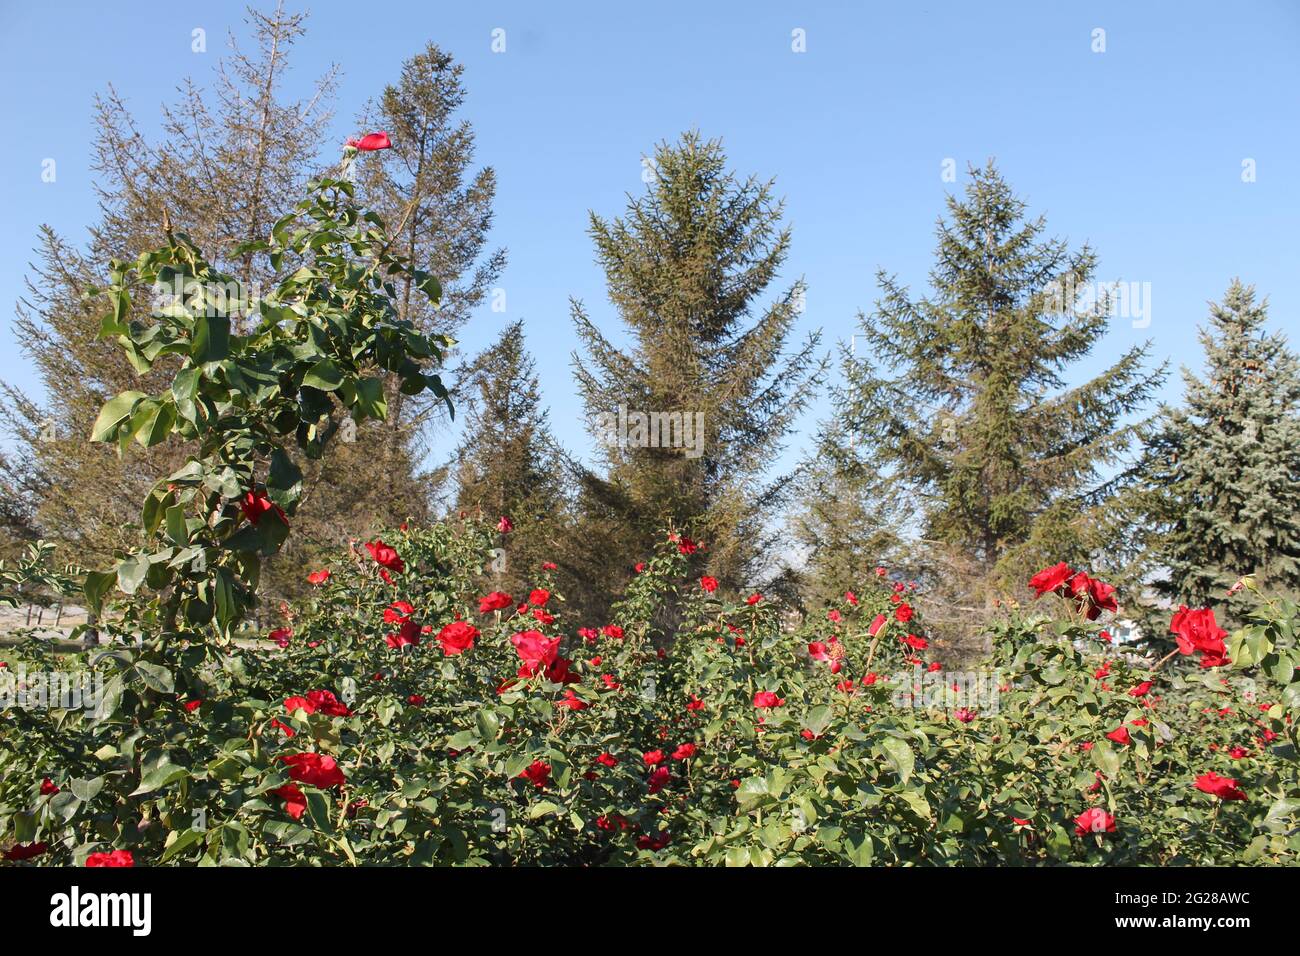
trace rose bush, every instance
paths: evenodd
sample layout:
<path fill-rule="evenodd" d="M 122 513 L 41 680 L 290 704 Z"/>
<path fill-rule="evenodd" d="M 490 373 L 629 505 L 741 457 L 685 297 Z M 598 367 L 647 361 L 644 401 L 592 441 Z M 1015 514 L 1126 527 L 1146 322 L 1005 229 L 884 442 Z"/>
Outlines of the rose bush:
<path fill-rule="evenodd" d="M 485 568 L 510 519 L 390 529 L 347 548 L 326 567 L 302 569 L 315 593 L 263 633 L 250 627 L 260 561 L 280 549 L 298 509 L 301 476 L 289 451 L 319 455 L 345 414 L 359 421 L 386 415 L 386 377 L 407 391 L 446 394 L 433 369 L 449 342 L 424 336 L 396 315 L 388 277 L 404 273 L 436 300 L 437 282 L 389 253 L 382 221 L 356 207 L 345 175 L 317 180 L 295 212 L 247 250 L 293 269 L 242 332 L 208 287 L 229 285 L 182 236 L 131 264 L 114 263 L 104 328 L 144 371 L 160 360 L 177 363 L 172 388 L 155 397 L 131 391 L 106 403 L 94 437 L 119 444 L 188 441 L 195 454 L 148 495 L 141 518 L 145 546 L 83 582 L 107 648 L 66 656 L 33 639 L 4 658 L 0 689 L 13 696 L 32 676 L 81 670 L 104 681 L 93 710 L 54 702 L 6 708 L 0 744 L 0 851 L 10 865 L 509 864 L 1295 864 L 1299 858 L 1294 605 L 1260 595 L 1254 620 L 1228 636 L 1208 608 L 1178 609 L 1170 623 L 1175 649 L 1160 661 L 1116 650 L 1104 630 L 1120 599 L 1107 584 L 1062 563 L 1035 576 L 1030 586 L 1056 608 L 1011 607 L 992 635 L 993 655 L 972 671 L 948 672 L 916 606 L 917 587 L 877 568 L 825 613 L 799 620 L 761 594 L 732 595 L 699 569 L 701 543 L 671 530 L 635 573 L 608 621 L 570 621 L 549 564 L 536 569 L 528 594 L 493 591 Z M 127 319 L 133 288 L 180 277 L 189 291 L 148 325 Z M 42 573 L 34 560 L 0 576 L 0 589 L 17 590 Z M 374 133 L 350 143 L 343 166 L 389 141 Z"/>
<path fill-rule="evenodd" d="M 1232 664 L 1176 670 L 1114 650 L 1084 609 L 1062 622 L 1013 608 L 994 636 L 995 656 L 977 671 L 996 692 L 995 703 L 971 699 L 969 674 L 936 669 L 912 592 L 874 574 L 826 617 L 789 627 L 767 599 L 729 600 L 701 585 L 679 535 L 646 561 L 609 621 L 570 622 L 548 571 L 540 567 L 530 595 L 491 595 L 483 586 L 494 529 L 471 522 L 391 530 L 338 556 L 307 605 L 286 610 L 280 637 L 186 644 L 162 664 L 144 665 L 140 651 L 116 647 L 93 663 L 114 673 L 105 713 L 11 709 L 1 755 L 0 816 L 12 860 L 64 864 L 123 849 L 138 863 L 603 864 L 1296 863 L 1298 847 L 1293 608 L 1261 599 L 1258 620 L 1225 641 Z M 48 657 L 34 641 L 8 667 L 50 668 Z M 670 606 L 680 619 L 672 635 L 655 631 Z"/>

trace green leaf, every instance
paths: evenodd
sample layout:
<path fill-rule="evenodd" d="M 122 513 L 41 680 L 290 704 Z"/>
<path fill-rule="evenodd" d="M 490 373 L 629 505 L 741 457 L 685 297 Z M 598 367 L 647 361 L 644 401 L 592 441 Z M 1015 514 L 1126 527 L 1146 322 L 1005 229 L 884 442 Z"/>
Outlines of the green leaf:
<path fill-rule="evenodd" d="M 898 775 L 901 783 L 906 783 L 914 770 L 915 758 L 913 750 L 905 741 L 895 737 L 887 737 L 882 740 L 881 745 L 885 753 L 889 765 Z"/>
<path fill-rule="evenodd" d="M 92 429 L 91 441 L 101 442 L 114 440 L 116 432 L 121 423 L 129 418 L 138 403 L 146 398 L 144 393 L 136 391 L 126 391 L 113 398 L 103 406 Z"/>
<path fill-rule="evenodd" d="M 87 573 L 83 586 L 83 592 L 90 608 L 98 612 L 102 607 L 105 596 L 108 592 L 117 582 L 117 572 L 116 570 L 105 572 L 91 571 Z"/>
<path fill-rule="evenodd" d="M 312 387 L 324 391 L 331 392 L 337 390 L 344 381 L 344 376 L 342 372 L 331 358 L 325 358 L 318 362 L 304 374 L 302 385 Z"/>
<path fill-rule="evenodd" d="M 138 787 L 130 795 L 137 796 L 153 792 L 179 780 L 189 775 L 189 768 L 165 762 L 152 768 L 144 774 Z"/>
<path fill-rule="evenodd" d="M 382 380 L 375 377 L 367 377 L 357 381 L 356 407 L 361 413 L 362 418 L 368 417 L 379 420 L 385 420 L 387 413 L 387 405 Z"/>
<path fill-rule="evenodd" d="M 175 693 L 174 679 L 171 671 L 165 666 L 145 661 L 137 661 L 133 667 L 145 685 L 159 693 L 170 694 Z"/>
<path fill-rule="evenodd" d="M 134 594 L 144 580 L 146 574 L 150 566 L 150 562 L 147 555 L 136 554 L 124 559 L 118 563 L 115 573 L 116 580 L 120 590 L 127 594 Z"/>
<path fill-rule="evenodd" d="M 225 360 L 229 355 L 230 320 L 225 316 L 215 316 L 201 315 L 196 318 L 190 353 L 197 365 Z"/>
<path fill-rule="evenodd" d="M 82 801 L 89 802 L 100 792 L 104 784 L 103 776 L 90 779 L 75 778 L 70 782 L 70 790 Z"/>

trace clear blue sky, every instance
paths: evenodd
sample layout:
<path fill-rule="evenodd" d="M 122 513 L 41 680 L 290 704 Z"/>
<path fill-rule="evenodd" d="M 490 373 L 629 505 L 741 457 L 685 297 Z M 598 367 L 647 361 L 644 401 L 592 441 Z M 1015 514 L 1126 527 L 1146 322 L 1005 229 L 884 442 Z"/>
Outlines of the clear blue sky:
<path fill-rule="evenodd" d="M 785 280 L 805 277 L 810 288 L 802 328 L 823 327 L 830 343 L 852 333 L 856 312 L 873 304 L 875 269 L 885 267 L 916 288 L 924 285 L 945 192 L 962 186 L 941 181 L 942 161 L 981 163 L 991 155 L 1053 233 L 1096 246 L 1102 278 L 1151 283 L 1151 324 L 1144 330 L 1118 319 L 1079 378 L 1138 340 L 1152 338 L 1156 357 L 1198 365 L 1195 327 L 1236 274 L 1271 298 L 1273 324 L 1300 340 L 1300 2 L 1235 3 L 721 3 L 451 3 L 447 2 L 312 2 L 307 35 L 296 49 L 291 93 L 335 62 L 343 69 L 336 124 L 341 141 L 361 103 L 395 79 L 401 61 L 432 39 L 463 62 L 480 162 L 496 167 L 499 184 L 493 242 L 509 248 L 506 315 L 480 310 L 462 337 L 467 350 L 488 343 L 508 319 L 524 317 L 557 434 L 574 451 L 589 451 L 569 370 L 574 343 L 567 297 L 583 298 L 598 321 L 614 322 L 585 231 L 587 210 L 617 215 L 628 191 L 640 191 L 640 158 L 657 141 L 693 127 L 724 139 L 734 169 L 776 178 L 795 236 Z M 149 134 L 157 130 L 158 109 L 186 74 L 207 84 L 228 30 L 243 31 L 240 3 L 4 3 L 0 6 L 0 107 L 6 144 L 0 153 L 0 378 L 35 388 L 8 328 L 40 222 L 79 242 L 96 215 L 89 171 L 92 96 L 114 83 Z M 208 53 L 190 52 L 193 28 L 207 30 Z M 57 159 L 57 183 L 40 181 L 45 158 Z M 491 52 L 492 29 L 506 30 L 506 53 Z M 795 28 L 806 31 L 806 53 L 790 49 Z M 1241 182 L 1245 158 L 1256 163 L 1257 182 Z M 1095 28 L 1105 29 L 1105 53 L 1093 52 Z M 1164 397 L 1180 393 L 1176 375 Z"/>

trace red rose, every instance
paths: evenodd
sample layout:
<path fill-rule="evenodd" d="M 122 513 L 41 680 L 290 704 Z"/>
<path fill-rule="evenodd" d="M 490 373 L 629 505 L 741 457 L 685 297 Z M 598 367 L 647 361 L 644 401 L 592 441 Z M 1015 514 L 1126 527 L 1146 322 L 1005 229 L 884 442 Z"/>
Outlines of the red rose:
<path fill-rule="evenodd" d="M 753 706 L 760 709 L 766 709 L 778 707 L 785 705 L 785 700 L 779 697 L 776 693 L 768 691 L 759 691 L 754 694 L 753 699 Z"/>
<path fill-rule="evenodd" d="M 507 516 L 501 516 L 496 526 L 499 533 L 510 533 L 514 528 L 513 524 Z"/>
<path fill-rule="evenodd" d="M 268 639 L 276 643 L 282 648 L 287 647 L 289 640 L 292 635 L 292 629 L 289 627 L 283 627 L 272 630 L 268 635 Z"/>
<path fill-rule="evenodd" d="M 479 613 L 484 614 L 503 609 L 512 605 L 513 601 L 510 595 L 499 591 L 495 591 L 479 599 Z"/>
<path fill-rule="evenodd" d="M 637 838 L 636 844 L 639 849 L 644 849 L 654 851 L 660 850 L 667 846 L 671 838 L 667 831 L 662 831 L 655 835 L 643 835 Z"/>
<path fill-rule="evenodd" d="M 676 760 L 685 760 L 694 757 L 697 752 L 697 747 L 692 743 L 687 742 L 680 745 L 673 751 L 672 758 Z"/>
<path fill-rule="evenodd" d="M 463 621 L 455 621 L 443 627 L 436 637 L 443 650 L 444 656 L 453 656 L 458 655 L 472 648 L 480 632 L 473 625 Z"/>
<path fill-rule="evenodd" d="M 399 600 L 394 602 L 385 609 L 383 618 L 385 623 L 401 623 L 406 621 L 413 613 L 415 609 L 409 602 Z"/>
<path fill-rule="evenodd" d="M 133 853 L 127 850 L 113 850 L 115 851 L 92 853 L 86 858 L 85 866 L 90 867 L 123 868 L 134 867 Z"/>
<path fill-rule="evenodd" d="M 624 631 L 619 625 L 611 624 L 603 627 L 601 631 L 604 635 L 613 639 L 620 640 L 624 638 Z"/>
<path fill-rule="evenodd" d="M 316 753 L 302 753 L 282 756 L 279 759 L 288 765 L 291 779 L 321 788 L 326 788 L 346 783 L 346 779 L 333 757 Z"/>
<path fill-rule="evenodd" d="M 700 584 L 703 590 L 709 593 L 712 593 L 716 591 L 718 586 L 718 581 L 714 578 L 708 575 L 700 577 Z"/>
<path fill-rule="evenodd" d="M 532 782 L 534 786 L 540 789 L 545 787 L 549 781 L 552 766 L 537 759 L 518 775 Z"/>
<path fill-rule="evenodd" d="M 421 627 L 416 621 L 406 620 L 401 626 L 398 633 L 385 635 L 385 644 L 392 649 L 399 649 L 407 645 L 416 646 L 420 644 Z"/>
<path fill-rule="evenodd" d="M 47 796 L 56 794 L 60 792 L 60 788 L 53 783 L 49 777 L 43 779 L 40 788 L 40 794 Z"/>
<path fill-rule="evenodd" d="M 755 592 L 746 599 L 746 603 L 750 606 L 754 606 L 763 600 L 763 596 L 760 592 Z"/>
<path fill-rule="evenodd" d="M 398 573 L 404 572 L 405 566 L 403 559 L 398 555 L 395 549 L 379 540 L 373 542 L 369 542 L 364 545 L 374 561 L 384 569 Z"/>
<path fill-rule="evenodd" d="M 547 638 L 539 632 L 530 630 L 512 635 L 510 639 L 526 669 L 533 673 L 552 664 L 556 659 L 561 638 Z"/>
<path fill-rule="evenodd" d="M 324 583 L 329 579 L 331 572 L 323 569 L 310 573 L 307 577 L 308 582 L 314 585 L 320 585 Z"/>
<path fill-rule="evenodd" d="M 4 859 L 13 862 L 28 860 L 42 855 L 48 851 L 48 844 L 44 842 L 34 842 L 26 844 L 15 844 L 4 852 Z"/>
<path fill-rule="evenodd" d="M 361 151 L 373 151 L 391 148 L 391 142 L 386 132 L 374 132 L 363 136 L 359 139 L 351 138 L 347 140 L 346 145 Z"/>
<path fill-rule="evenodd" d="M 613 768 L 618 764 L 618 760 L 607 752 L 603 752 L 596 758 L 596 762 L 608 768 Z"/>
<path fill-rule="evenodd" d="M 1049 592 L 1060 593 L 1067 580 L 1075 573 L 1064 561 L 1056 565 L 1042 570 L 1031 578 L 1029 584 L 1036 592 L 1035 599 L 1040 597 Z"/>
<path fill-rule="evenodd" d="M 1209 772 L 1196 778 L 1195 787 L 1203 792 L 1216 796 L 1223 800 L 1248 800 L 1247 795 L 1239 789 L 1236 780 L 1220 776 L 1213 772 Z"/>
<path fill-rule="evenodd" d="M 643 754 L 643 762 L 648 766 L 655 766 L 663 762 L 665 755 L 662 750 L 656 749 Z"/>
<path fill-rule="evenodd" d="M 1127 727 L 1122 726 L 1104 736 L 1110 740 L 1121 745 L 1128 746 L 1132 741 Z"/>
<path fill-rule="evenodd" d="M 897 607 L 895 611 L 895 618 L 901 623 L 906 623 L 912 619 L 913 615 L 913 610 L 910 605 L 905 602 Z"/>
<path fill-rule="evenodd" d="M 657 793 L 670 782 L 671 777 L 671 773 L 668 767 L 664 766 L 656 766 L 651 773 L 648 782 L 648 789 L 650 794 Z"/>
<path fill-rule="evenodd" d="M 264 492 L 260 493 L 249 490 L 241 501 L 241 510 L 250 523 L 256 526 L 264 515 L 268 513 L 273 513 L 281 520 L 287 524 L 287 519 L 283 511 L 268 498 Z"/>
<path fill-rule="evenodd" d="M 307 808 L 305 796 L 297 785 L 290 783 L 270 791 L 274 795 L 284 800 L 284 809 L 293 820 L 300 820 Z"/>
<path fill-rule="evenodd" d="M 1116 821 L 1112 815 L 1099 808 L 1094 807 L 1085 811 L 1075 818 L 1075 833 L 1080 836 L 1085 836 L 1089 833 L 1103 833 L 1116 831 Z"/>
<path fill-rule="evenodd" d="M 1141 697 L 1146 697 L 1154 683 L 1148 680 L 1141 683 L 1128 691 L 1128 696 Z"/>
<path fill-rule="evenodd" d="M 1197 652 L 1217 658 L 1222 658 L 1226 651 L 1224 640 L 1228 633 L 1218 626 L 1213 609 L 1190 609 L 1185 606 L 1181 606 L 1171 619 L 1170 631 L 1176 635 L 1176 640 L 1180 654 L 1187 655 Z"/>
<path fill-rule="evenodd" d="M 572 689 L 567 689 L 563 699 L 554 703 L 556 707 L 573 711 L 579 711 L 588 708 L 590 705 L 578 697 Z"/>
<path fill-rule="evenodd" d="M 537 607 L 542 607 L 546 605 L 551 595 L 549 591 L 544 589 L 535 589 L 530 592 L 528 602 Z"/>

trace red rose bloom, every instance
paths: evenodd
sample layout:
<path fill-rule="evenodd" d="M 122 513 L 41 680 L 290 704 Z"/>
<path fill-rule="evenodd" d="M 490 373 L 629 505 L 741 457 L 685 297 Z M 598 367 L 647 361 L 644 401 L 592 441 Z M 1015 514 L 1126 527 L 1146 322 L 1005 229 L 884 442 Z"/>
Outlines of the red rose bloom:
<path fill-rule="evenodd" d="M 513 601 L 510 595 L 499 591 L 495 591 L 479 599 L 479 613 L 484 614 L 503 609 L 512 605 Z"/>
<path fill-rule="evenodd" d="M 694 757 L 697 752 L 697 747 L 692 743 L 687 742 L 680 745 L 673 751 L 672 758 L 676 760 L 685 760 Z"/>
<path fill-rule="evenodd" d="M 472 648 L 480 632 L 473 625 L 463 621 L 455 621 L 443 627 L 436 637 L 443 650 L 444 656 L 453 656 L 458 655 Z"/>
<path fill-rule="evenodd" d="M 89 867 L 122 868 L 134 867 L 134 862 L 132 854 L 129 850 L 113 850 L 115 851 L 92 853 L 86 858 L 85 865 Z"/>
<path fill-rule="evenodd" d="M 1238 788 L 1237 780 L 1220 776 L 1213 772 L 1209 772 L 1196 778 L 1195 787 L 1203 792 L 1216 796 L 1223 800 L 1239 800 L 1244 801 L 1248 799 L 1246 794 Z"/>
<path fill-rule="evenodd" d="M 712 593 L 716 591 L 718 586 L 718 581 L 714 578 L 708 575 L 700 577 L 700 584 L 703 590 L 707 592 Z"/>
<path fill-rule="evenodd" d="M 382 131 L 367 134 L 359 138 L 349 138 L 346 143 L 347 146 L 352 147 L 360 151 L 373 151 L 391 148 L 391 142 L 387 133 Z"/>
<path fill-rule="evenodd" d="M 901 623 L 906 623 L 912 619 L 913 615 L 913 610 L 910 605 L 905 602 L 897 607 L 895 611 L 895 618 Z"/>
<path fill-rule="evenodd" d="M 1104 736 L 1110 740 L 1121 745 L 1127 745 L 1131 744 L 1131 738 L 1127 727 L 1122 726 Z"/>
<path fill-rule="evenodd" d="M 1171 619 L 1170 631 L 1175 634 L 1179 652 L 1185 656 L 1196 652 L 1216 658 L 1222 658 L 1226 651 L 1224 639 L 1228 634 L 1217 623 L 1213 609 L 1190 609 L 1185 606 L 1181 606 Z"/>
<path fill-rule="evenodd" d="M 274 513 L 279 519 L 287 524 L 287 519 L 283 511 L 269 499 L 264 492 L 248 491 L 241 501 L 241 510 L 249 522 L 255 526 L 259 524 L 262 517 L 268 513 Z"/>
<path fill-rule="evenodd" d="M 648 782 L 648 789 L 650 794 L 658 793 L 665 786 L 670 782 L 671 777 L 671 773 L 668 767 L 664 766 L 656 766 L 651 773 Z"/>
<path fill-rule="evenodd" d="M 1094 807 L 1085 811 L 1075 818 L 1075 833 L 1080 836 L 1085 836 L 1090 833 L 1104 833 L 1116 831 L 1116 821 L 1112 815 L 1099 808 Z"/>
<path fill-rule="evenodd" d="M 272 794 L 284 800 L 284 809 L 293 820 L 300 820 L 307 808 L 305 796 L 297 785 L 290 783 L 282 786 L 271 791 Z"/>
<path fill-rule="evenodd" d="M 1029 584 L 1036 592 L 1035 599 L 1039 598 L 1048 592 L 1060 593 L 1067 580 L 1075 573 L 1064 561 L 1056 565 L 1042 570 L 1031 578 Z"/>
<path fill-rule="evenodd" d="M 379 540 L 364 544 L 373 560 L 383 568 L 392 572 L 401 573 L 405 570 L 404 562 L 395 549 Z"/>
<path fill-rule="evenodd" d="M 329 579 L 331 572 L 324 569 L 310 573 L 307 577 L 308 582 L 314 585 L 320 585 L 324 583 Z"/>
<path fill-rule="evenodd" d="M 32 859 L 40 856 L 48 851 L 48 844 L 44 842 L 33 842 L 26 844 L 15 844 L 4 852 L 3 858 L 8 861 L 17 862 Z"/>
<path fill-rule="evenodd" d="M 528 780 L 537 788 L 544 788 L 549 781 L 552 766 L 542 761 L 536 760 L 520 773 L 520 777 Z"/>
<path fill-rule="evenodd" d="M 291 779 L 324 789 L 332 786 L 345 784 L 346 779 L 333 757 L 316 753 L 301 753 L 279 757 L 288 766 Z"/>
<path fill-rule="evenodd" d="M 760 709 L 767 709 L 784 706 L 785 702 L 784 698 L 780 698 L 776 693 L 768 691 L 759 691 L 754 694 L 753 699 L 753 706 Z"/>

